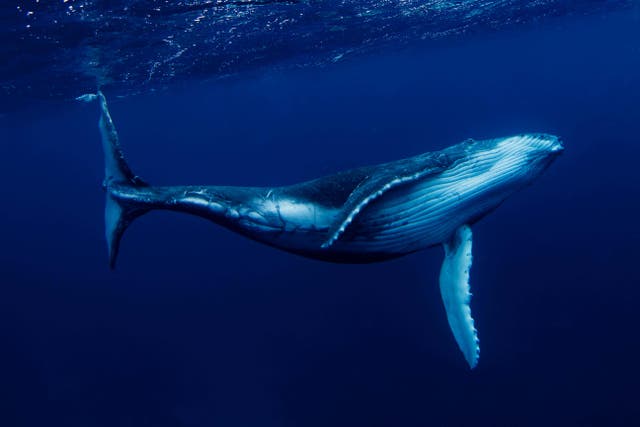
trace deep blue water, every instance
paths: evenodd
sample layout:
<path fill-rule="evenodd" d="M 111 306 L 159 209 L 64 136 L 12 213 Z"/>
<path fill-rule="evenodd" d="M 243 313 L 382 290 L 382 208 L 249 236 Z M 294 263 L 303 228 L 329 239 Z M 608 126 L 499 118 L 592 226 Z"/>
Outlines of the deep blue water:
<path fill-rule="evenodd" d="M 336 265 L 300 258 L 254 243 L 198 218 L 157 211 L 138 220 L 125 235 L 116 272 L 108 269 L 103 233 L 102 157 L 97 127 L 98 107 L 69 101 L 89 88 L 86 82 L 71 83 L 48 68 L 18 74 L 22 62 L 3 69 L 3 87 L 22 88 L 3 92 L 0 122 L 0 217 L 2 244 L 0 256 L 0 426 L 11 426 L 561 426 L 640 425 L 638 301 L 640 297 L 639 255 L 640 173 L 640 10 L 634 6 L 606 12 L 596 1 L 592 13 L 545 13 L 527 24 L 501 26 L 419 42 L 380 42 L 343 61 L 301 61 L 299 53 L 269 57 L 294 66 L 238 67 L 234 79 L 205 81 L 190 70 L 186 78 L 170 77 L 132 97 L 131 83 L 116 79 L 104 87 L 124 147 L 134 171 L 153 184 L 275 185 L 291 183 L 356 166 L 386 161 L 445 147 L 469 137 L 481 139 L 537 130 L 562 136 L 567 151 L 534 185 L 523 190 L 474 227 L 473 309 L 482 349 L 479 367 L 470 372 L 450 333 L 437 287 L 442 250 L 435 248 L 391 262 L 367 265 Z M 38 98 L 28 88 L 30 79 L 42 86 L 51 71 L 50 87 L 61 87 Z"/>

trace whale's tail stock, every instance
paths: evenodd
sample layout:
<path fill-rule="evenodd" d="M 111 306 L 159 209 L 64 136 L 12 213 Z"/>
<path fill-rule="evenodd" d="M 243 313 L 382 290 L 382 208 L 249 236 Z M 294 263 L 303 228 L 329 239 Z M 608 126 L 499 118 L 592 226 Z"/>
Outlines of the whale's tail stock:
<path fill-rule="evenodd" d="M 105 164 L 105 174 L 103 186 L 106 192 L 105 221 L 105 232 L 107 243 L 110 267 L 114 268 L 122 235 L 131 222 L 151 209 L 138 201 L 131 199 L 115 198 L 112 190 L 125 188 L 130 192 L 135 189 L 150 186 L 134 174 L 126 162 L 119 142 L 118 135 L 109 112 L 106 99 L 102 92 L 98 90 L 97 94 L 85 94 L 75 99 L 85 102 L 99 101 L 101 111 L 99 126 L 104 154 Z"/>

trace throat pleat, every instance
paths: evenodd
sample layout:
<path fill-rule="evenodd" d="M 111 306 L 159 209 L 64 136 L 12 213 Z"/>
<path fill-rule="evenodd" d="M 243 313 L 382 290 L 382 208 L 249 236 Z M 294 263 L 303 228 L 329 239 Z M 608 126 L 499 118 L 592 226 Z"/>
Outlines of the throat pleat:
<path fill-rule="evenodd" d="M 509 179 L 509 172 L 522 166 L 520 156 L 511 156 L 509 152 L 488 151 L 459 163 L 436 177 L 423 181 L 416 182 L 391 191 L 371 204 L 355 223 L 349 234 L 350 246 L 380 251 L 409 251 L 436 244 L 446 240 L 460 224 L 491 209 L 505 197 L 502 192 L 492 191 Z"/>

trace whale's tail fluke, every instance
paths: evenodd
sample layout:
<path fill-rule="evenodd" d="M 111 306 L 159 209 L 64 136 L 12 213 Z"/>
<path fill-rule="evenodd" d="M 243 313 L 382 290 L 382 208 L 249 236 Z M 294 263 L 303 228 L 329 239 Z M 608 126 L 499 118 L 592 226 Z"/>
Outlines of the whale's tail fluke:
<path fill-rule="evenodd" d="M 143 207 L 136 203 L 114 198 L 111 191 L 115 187 L 136 188 L 149 186 L 142 179 L 134 174 L 126 162 L 119 143 L 118 135 L 109 112 L 106 99 L 99 90 L 96 94 L 85 94 L 76 99 L 80 101 L 89 102 L 96 100 L 100 103 L 101 111 L 99 123 L 105 162 L 105 174 L 103 186 L 106 192 L 105 221 L 105 232 L 108 248 L 110 268 L 114 268 L 122 235 L 128 226 L 133 220 L 147 212 L 149 208 Z"/>

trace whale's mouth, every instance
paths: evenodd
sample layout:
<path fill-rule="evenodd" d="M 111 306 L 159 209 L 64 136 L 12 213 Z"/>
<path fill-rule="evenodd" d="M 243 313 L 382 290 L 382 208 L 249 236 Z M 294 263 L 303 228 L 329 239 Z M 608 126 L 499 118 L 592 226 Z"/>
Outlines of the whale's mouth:
<path fill-rule="evenodd" d="M 543 133 L 535 133 L 533 134 L 523 135 L 523 138 L 530 140 L 530 146 L 540 150 L 547 151 L 553 153 L 561 153 L 564 149 L 564 144 L 560 137 L 554 135 Z"/>
<path fill-rule="evenodd" d="M 565 150 L 565 146 L 563 141 L 559 137 L 551 135 L 545 135 L 545 140 L 542 146 L 533 157 L 536 158 L 540 167 L 536 175 L 538 175 L 545 171 Z"/>
<path fill-rule="evenodd" d="M 555 139 L 553 142 L 553 144 L 550 149 L 550 152 L 558 155 L 564 152 L 565 149 L 563 141 L 558 137 L 555 137 Z"/>
<path fill-rule="evenodd" d="M 542 133 L 537 134 L 530 134 L 522 136 L 524 144 L 528 144 L 529 148 L 532 149 L 535 157 L 552 159 L 564 152 L 565 148 L 564 144 L 560 137 L 553 135 Z"/>

